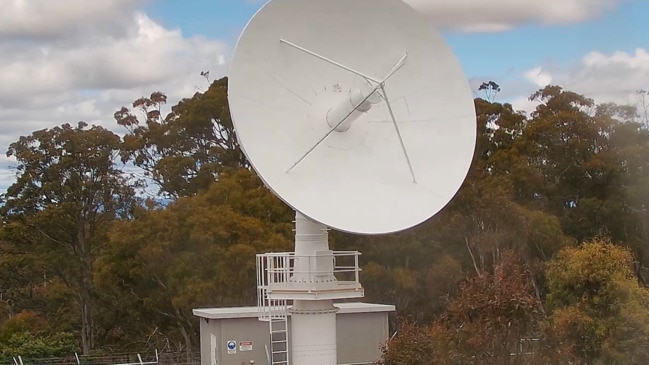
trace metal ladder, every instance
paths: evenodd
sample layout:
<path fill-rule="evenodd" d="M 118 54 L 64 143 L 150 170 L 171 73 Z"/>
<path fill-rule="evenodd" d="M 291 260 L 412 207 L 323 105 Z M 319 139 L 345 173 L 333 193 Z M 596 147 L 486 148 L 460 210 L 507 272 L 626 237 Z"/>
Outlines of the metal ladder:
<path fill-rule="evenodd" d="M 284 310 L 279 310 L 273 314 L 271 311 L 269 322 L 270 344 L 270 359 L 271 365 L 289 365 L 289 357 L 288 348 L 289 344 L 288 325 L 286 309 L 286 300 L 269 300 L 272 302 L 278 301 L 284 303 L 277 303 L 279 308 L 284 307 Z M 271 308 L 274 307 L 271 303 Z"/>
<path fill-rule="evenodd" d="M 258 313 L 259 320 L 269 322 L 269 328 L 270 352 L 268 355 L 270 365 L 290 365 L 288 323 L 288 301 L 285 299 L 270 299 L 268 293 L 268 284 L 276 279 L 271 277 L 276 268 L 281 267 L 280 274 L 284 277 L 288 278 L 289 270 L 286 258 L 266 258 L 265 255 L 257 255 L 257 269 Z"/>

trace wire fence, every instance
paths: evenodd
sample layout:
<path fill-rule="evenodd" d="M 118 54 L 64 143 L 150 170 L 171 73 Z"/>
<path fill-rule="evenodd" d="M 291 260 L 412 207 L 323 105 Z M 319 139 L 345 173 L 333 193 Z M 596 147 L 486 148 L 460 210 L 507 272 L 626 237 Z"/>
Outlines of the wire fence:
<path fill-rule="evenodd" d="M 200 352 L 188 353 L 184 352 L 180 353 L 171 353 L 167 352 L 159 353 L 156 351 L 153 353 L 115 353 L 96 355 L 84 355 L 74 354 L 66 357 L 46 358 L 28 358 L 17 355 L 10 359 L 0 360 L 0 365 L 200 365 Z"/>

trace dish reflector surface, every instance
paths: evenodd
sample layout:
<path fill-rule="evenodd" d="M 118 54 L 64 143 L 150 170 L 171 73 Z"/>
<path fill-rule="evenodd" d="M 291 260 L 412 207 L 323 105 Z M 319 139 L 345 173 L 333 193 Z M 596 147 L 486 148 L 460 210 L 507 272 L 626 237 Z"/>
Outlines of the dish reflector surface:
<path fill-rule="evenodd" d="M 423 222 L 443 208 L 457 192 L 465 177 L 473 157 L 476 134 L 476 118 L 471 90 L 458 62 L 443 40 L 417 12 L 399 0 L 273 0 L 265 5 L 252 19 L 243 32 L 236 48 L 229 77 L 229 100 L 232 119 L 242 148 L 256 171 L 271 190 L 293 208 L 314 220 L 339 230 L 367 234 L 378 234 L 399 231 Z M 331 119 L 349 114 L 358 118 L 336 131 Z M 363 111 L 353 111 L 358 104 Z"/>

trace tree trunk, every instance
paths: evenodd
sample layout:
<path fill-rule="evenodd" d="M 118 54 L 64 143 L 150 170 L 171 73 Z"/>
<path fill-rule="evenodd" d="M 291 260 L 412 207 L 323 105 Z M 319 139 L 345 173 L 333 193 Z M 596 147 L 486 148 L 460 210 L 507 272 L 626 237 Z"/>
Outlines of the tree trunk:
<path fill-rule="evenodd" d="M 478 267 L 476 262 L 475 257 L 471 249 L 469 241 L 467 236 L 464 236 L 465 243 L 471 258 L 473 265 L 477 275 L 480 276 L 481 276 L 481 272 Z"/>
<path fill-rule="evenodd" d="M 182 335 L 185 342 L 185 351 L 187 364 L 191 362 L 192 342 L 190 336 L 182 322 L 183 322 L 183 320 L 182 315 L 181 315 L 179 310 L 176 308 L 175 310 L 177 323 Z"/>
<path fill-rule="evenodd" d="M 81 329 L 82 351 L 84 355 L 89 355 L 94 346 L 94 341 L 92 311 L 92 306 L 90 302 L 90 295 L 89 288 L 80 288 L 80 292 L 79 294 L 80 298 L 81 316 Z"/>
<path fill-rule="evenodd" d="M 78 251 L 80 266 L 79 293 L 81 316 L 81 333 L 82 351 L 84 355 L 88 355 L 94 347 L 94 328 L 91 297 L 92 275 L 92 255 L 85 236 L 85 231 L 82 227 L 78 234 Z"/>

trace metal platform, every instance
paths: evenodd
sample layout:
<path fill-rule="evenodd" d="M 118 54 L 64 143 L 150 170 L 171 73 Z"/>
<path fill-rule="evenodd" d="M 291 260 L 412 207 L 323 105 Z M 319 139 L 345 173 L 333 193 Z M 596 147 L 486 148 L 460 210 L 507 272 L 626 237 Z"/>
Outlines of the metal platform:
<path fill-rule="evenodd" d="M 263 307 L 263 299 L 283 300 L 318 300 L 359 298 L 364 296 L 364 290 L 359 280 L 360 271 L 358 260 L 360 253 L 356 251 L 319 251 L 313 256 L 298 256 L 291 252 L 257 254 L 257 282 L 259 291 L 260 307 Z"/>

